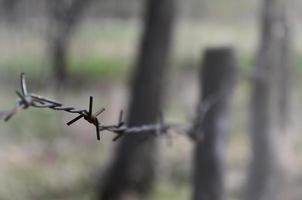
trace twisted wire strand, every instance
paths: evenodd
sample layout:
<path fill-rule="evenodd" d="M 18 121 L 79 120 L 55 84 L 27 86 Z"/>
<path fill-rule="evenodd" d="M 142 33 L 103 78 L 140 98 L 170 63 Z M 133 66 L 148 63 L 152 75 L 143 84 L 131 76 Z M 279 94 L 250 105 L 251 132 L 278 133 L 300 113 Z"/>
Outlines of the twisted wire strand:
<path fill-rule="evenodd" d="M 169 124 L 153 123 L 155 124 L 150 124 L 138 126 L 126 127 L 128 126 L 116 127 L 111 127 L 107 128 L 104 126 L 100 126 L 100 128 L 105 128 L 103 129 L 112 132 L 122 132 L 126 134 L 129 133 L 138 133 L 143 132 L 156 131 L 156 133 L 162 133 L 167 131 L 170 129 L 177 129 L 181 127 L 178 125 Z"/>
<path fill-rule="evenodd" d="M 115 125 L 105 125 L 99 122 L 97 116 L 102 113 L 106 109 L 101 109 L 93 115 L 91 112 L 92 110 L 92 97 L 90 97 L 90 101 L 89 110 L 76 108 L 72 106 L 67 106 L 60 102 L 32 93 L 28 93 L 25 74 L 21 72 L 21 92 L 17 92 L 18 97 L 15 107 L 10 110 L 6 111 L 0 111 L 0 119 L 4 117 L 4 121 L 7 121 L 13 116 L 20 111 L 26 109 L 30 107 L 41 108 L 46 108 L 57 111 L 62 111 L 73 114 L 77 114 L 80 115 L 73 120 L 66 124 L 70 125 L 80 119 L 83 118 L 88 122 L 94 125 L 96 128 L 98 138 L 99 140 L 99 133 L 105 131 L 117 134 L 113 141 L 126 134 L 145 133 L 149 133 L 157 135 L 167 134 L 171 129 L 176 130 L 177 133 L 182 133 L 189 134 L 193 139 L 192 130 L 199 128 L 201 123 L 194 122 L 192 127 L 185 127 L 181 125 L 173 124 L 167 124 L 163 122 L 161 115 L 159 123 L 147 124 L 140 125 L 136 126 L 126 126 L 122 118 L 122 112 L 120 113 L 119 122 Z M 198 121 L 203 121 L 205 116 L 209 111 L 221 98 L 226 93 L 222 90 L 216 94 L 208 97 L 202 101 L 202 105 L 199 106 L 199 113 Z"/>
<path fill-rule="evenodd" d="M 91 115 L 92 103 L 92 96 L 91 99 L 89 111 L 85 109 L 79 109 L 71 106 L 67 106 L 60 102 L 38 95 L 32 93 L 28 93 L 26 82 L 25 74 L 23 72 L 21 75 L 21 92 L 16 92 L 20 99 L 18 99 L 15 107 L 9 111 L 0 111 L 0 119 L 2 116 L 6 122 L 14 115 L 18 112 L 26 109 L 30 107 L 41 108 L 46 108 L 58 111 L 62 111 L 74 114 L 78 114 L 79 116 L 73 120 L 74 122 L 78 120 L 83 117 L 87 121 L 95 125 L 97 129 L 97 136 L 99 132 L 106 131 L 117 134 L 117 137 L 114 138 L 114 141 L 120 137 L 126 134 L 135 133 L 150 133 L 158 135 L 166 133 L 171 129 L 174 128 L 176 129 L 178 125 L 166 124 L 161 120 L 161 122 L 152 124 L 137 126 L 132 126 L 130 127 L 126 126 L 122 118 L 122 112 L 120 113 L 119 122 L 115 125 L 103 125 L 98 121 L 97 116 L 102 113 L 105 109 L 98 111 L 96 115 Z"/>
<path fill-rule="evenodd" d="M 88 115 L 88 111 L 84 109 L 79 109 L 74 107 L 68 106 L 66 106 L 59 102 L 37 95 L 33 94 L 30 94 L 30 97 L 32 97 L 34 104 L 31 106 L 38 108 L 47 108 L 60 111 L 63 111 L 75 114 Z"/>
<path fill-rule="evenodd" d="M 190 128 L 175 124 L 167 124 L 163 122 L 161 115 L 160 116 L 160 122 L 158 123 L 138 125 L 139 126 L 126 126 L 123 120 L 123 114 L 121 111 L 118 123 L 115 125 L 105 125 L 99 122 L 97 116 L 102 113 L 106 109 L 101 109 L 93 115 L 92 112 L 92 97 L 90 97 L 89 111 L 85 109 L 81 109 L 71 106 L 67 106 L 60 102 L 32 93 L 28 93 L 25 74 L 21 72 L 21 92 L 17 92 L 18 97 L 15 107 L 10 110 L 6 111 L 0 111 L 0 119 L 3 118 L 6 122 L 13 116 L 20 111 L 26 109 L 30 107 L 41 108 L 46 108 L 51 109 L 57 111 L 62 111 L 74 114 L 78 114 L 79 116 L 70 121 L 67 125 L 70 125 L 80 119 L 83 118 L 88 122 L 92 124 L 96 127 L 97 135 L 98 140 L 99 138 L 99 133 L 105 131 L 117 134 L 117 136 L 113 139 L 114 141 L 126 134 L 145 133 L 149 133 L 157 135 L 167 134 L 171 129 L 176 130 L 177 133 L 183 133 L 191 135 L 193 138 L 192 131 L 197 128 L 201 128 L 199 122 L 204 120 L 205 116 L 209 111 L 221 98 L 226 93 L 223 90 L 214 95 L 210 96 L 203 100 L 202 105 L 199 106 L 199 113 L 198 121 L 194 122 L 192 127 Z"/>

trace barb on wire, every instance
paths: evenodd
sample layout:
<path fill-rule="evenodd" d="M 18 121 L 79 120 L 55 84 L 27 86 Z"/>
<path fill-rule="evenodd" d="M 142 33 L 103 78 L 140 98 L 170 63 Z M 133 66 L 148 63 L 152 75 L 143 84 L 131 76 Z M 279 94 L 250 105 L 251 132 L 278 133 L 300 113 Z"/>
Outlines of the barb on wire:
<path fill-rule="evenodd" d="M 7 121 L 17 113 L 22 110 L 28 109 L 29 107 L 42 108 L 46 108 L 58 111 L 62 111 L 74 114 L 78 114 L 79 115 L 67 123 L 68 127 L 82 118 L 88 122 L 94 125 L 96 129 L 97 140 L 100 140 L 100 133 L 104 131 L 108 131 L 117 135 L 113 139 L 114 142 L 126 134 L 135 133 L 153 132 L 157 135 L 161 135 L 166 134 L 171 129 L 179 129 L 179 125 L 165 124 L 163 120 L 162 115 L 160 115 L 160 123 L 138 126 L 128 127 L 125 123 L 123 119 L 123 111 L 120 112 L 119 118 L 117 124 L 113 125 L 103 125 L 97 117 L 106 110 L 103 108 L 92 114 L 93 108 L 93 98 L 94 97 L 90 96 L 89 101 L 89 109 L 80 109 L 70 106 L 65 106 L 64 104 L 51 99 L 34 94 L 28 92 L 25 74 L 21 72 L 21 92 L 17 91 L 18 98 L 15 107 L 8 111 L 0 111 L 0 117 Z"/>
<path fill-rule="evenodd" d="M 103 108 L 99 110 L 94 114 L 92 114 L 93 102 L 93 98 L 94 97 L 90 96 L 89 105 L 89 109 L 88 113 L 86 112 L 81 113 L 79 116 L 73 119 L 66 124 L 69 126 L 77 121 L 82 118 L 83 118 L 90 123 L 94 125 L 95 125 L 96 129 L 97 139 L 100 140 L 100 125 L 99 121 L 97 117 L 99 115 L 105 111 L 105 109 Z"/>

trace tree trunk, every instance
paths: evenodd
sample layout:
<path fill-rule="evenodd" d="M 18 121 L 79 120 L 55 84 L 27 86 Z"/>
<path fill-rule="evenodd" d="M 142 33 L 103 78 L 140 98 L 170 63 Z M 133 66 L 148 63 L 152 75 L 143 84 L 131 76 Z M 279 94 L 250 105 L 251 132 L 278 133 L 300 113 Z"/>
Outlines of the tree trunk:
<path fill-rule="evenodd" d="M 10 22 L 15 22 L 16 20 L 16 9 L 18 5 L 21 2 L 18 0 L 4 0 L 0 2 L 1 3 L 0 7 L 0 11 L 2 11 L 1 14 L 3 14 L 6 19 Z"/>
<path fill-rule="evenodd" d="M 55 79 L 56 77 L 57 84 L 61 84 L 66 78 L 67 74 L 67 60 L 68 45 L 65 36 L 56 36 L 56 38 L 52 39 L 51 42 L 53 44 L 50 44 L 51 58 L 54 75 Z"/>
<path fill-rule="evenodd" d="M 71 1 L 61 0 L 48 0 L 49 17 L 50 27 L 48 31 L 49 47 L 49 51 L 51 56 L 51 60 L 54 76 L 57 81 L 57 85 L 61 85 L 63 81 L 67 78 L 68 62 L 68 50 L 70 42 L 72 35 L 82 16 L 85 10 L 90 4 L 94 0 L 75 0 Z"/>
<path fill-rule="evenodd" d="M 279 35 L 278 41 L 280 45 L 280 50 L 279 65 L 280 69 L 279 76 L 279 94 L 280 118 L 279 123 L 282 132 L 286 132 L 288 126 L 290 114 L 290 106 L 291 86 L 290 88 L 291 83 L 292 53 L 291 33 L 290 26 L 290 21 L 288 15 L 289 10 L 286 4 L 284 3 L 281 8 L 282 13 L 280 15 L 279 25 L 282 31 Z"/>
<path fill-rule="evenodd" d="M 156 121 L 162 108 L 162 89 L 164 77 L 166 70 L 172 33 L 174 17 L 174 0 L 148 0 L 146 6 L 146 14 L 144 31 L 138 57 L 138 61 L 135 70 L 132 84 L 131 99 L 129 106 L 129 111 L 128 122 L 130 126 L 157 122 Z M 127 135 L 123 137 L 117 147 L 115 157 L 110 167 L 102 187 L 99 198 L 105 200 L 134 199 L 142 199 L 146 197 L 150 191 L 154 182 L 157 153 L 157 143 L 155 137 L 149 136 L 145 141 L 146 135 L 138 135 Z"/>
<path fill-rule="evenodd" d="M 194 152 L 193 199 L 196 200 L 221 200 L 224 196 L 224 179 L 223 174 L 225 151 L 225 139 L 229 130 L 229 115 L 230 99 L 232 92 L 234 83 L 235 71 L 235 64 L 233 52 L 231 48 L 215 48 L 206 50 L 200 76 L 200 83 L 201 95 L 197 116 L 192 133 L 197 139 Z M 203 110 L 204 106 L 208 106 L 207 110 Z"/>
<path fill-rule="evenodd" d="M 285 34 L 286 32 L 284 24 L 286 20 L 282 20 L 282 16 L 285 16 L 285 5 L 286 1 L 278 0 L 265 0 L 263 5 L 262 24 L 260 47 L 257 63 L 255 67 L 255 77 L 252 91 L 251 114 L 251 128 L 252 150 L 252 159 L 247 196 L 247 200 L 273 200 L 284 199 L 282 196 L 282 187 L 284 176 L 281 164 L 281 156 L 282 146 L 280 142 L 281 122 L 285 120 L 282 112 L 286 109 L 285 105 L 287 96 L 287 92 L 282 87 L 288 88 L 287 83 L 288 77 L 287 73 L 282 73 L 290 67 L 285 63 L 284 56 L 287 50 L 283 48 L 286 43 Z"/>

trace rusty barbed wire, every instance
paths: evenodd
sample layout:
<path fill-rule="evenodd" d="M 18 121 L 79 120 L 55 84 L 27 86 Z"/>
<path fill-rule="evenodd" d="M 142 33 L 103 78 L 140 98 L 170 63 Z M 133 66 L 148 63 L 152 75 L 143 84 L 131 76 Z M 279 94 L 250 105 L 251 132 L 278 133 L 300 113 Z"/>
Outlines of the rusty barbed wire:
<path fill-rule="evenodd" d="M 100 140 L 100 133 L 104 131 L 108 131 L 117 135 L 113 139 L 114 142 L 126 134 L 135 133 L 151 133 L 156 135 L 160 135 L 167 134 L 170 129 L 174 129 L 180 132 L 186 132 L 182 126 L 175 124 L 168 124 L 164 123 L 162 116 L 159 123 L 137 126 L 132 126 L 130 127 L 126 125 L 123 119 L 123 111 L 120 112 L 118 123 L 114 125 L 102 125 L 97 117 L 106 110 L 102 108 L 93 114 L 92 112 L 93 108 L 93 98 L 94 97 L 90 96 L 89 101 L 89 109 L 80 109 L 70 106 L 65 106 L 64 104 L 54 100 L 31 93 L 28 93 L 25 74 L 21 72 L 21 92 L 17 91 L 18 98 L 15 107 L 8 111 L 0 111 L 0 118 L 3 118 L 5 122 L 10 119 L 16 114 L 22 110 L 26 110 L 30 107 L 41 108 L 46 108 L 58 111 L 62 111 L 74 114 L 78 114 L 78 116 L 67 123 L 68 127 L 82 118 L 83 118 L 88 122 L 94 125 L 96 129 L 97 140 Z"/>

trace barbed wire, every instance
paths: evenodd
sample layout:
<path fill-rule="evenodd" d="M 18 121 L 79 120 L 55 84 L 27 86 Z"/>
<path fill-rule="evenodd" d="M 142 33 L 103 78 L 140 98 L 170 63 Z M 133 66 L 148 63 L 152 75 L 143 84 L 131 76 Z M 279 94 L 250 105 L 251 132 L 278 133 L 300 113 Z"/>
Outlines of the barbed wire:
<path fill-rule="evenodd" d="M 117 135 L 113 139 L 114 142 L 126 134 L 137 133 L 149 133 L 159 135 L 167 134 L 170 129 L 174 129 L 180 132 L 186 133 L 186 129 L 182 126 L 175 124 L 168 124 L 164 123 L 162 116 L 159 123 L 137 126 L 132 126 L 130 127 L 126 125 L 123 119 L 123 111 L 120 112 L 118 123 L 114 125 L 104 125 L 99 121 L 98 116 L 104 112 L 106 108 L 101 108 L 96 112 L 92 114 L 93 106 L 93 98 L 94 97 L 90 96 L 89 101 L 89 110 L 76 108 L 72 106 L 67 106 L 57 101 L 38 95 L 28 92 L 25 73 L 21 73 L 20 82 L 21 80 L 21 92 L 17 91 L 18 98 L 15 107 L 8 111 L 0 111 L 0 118 L 3 118 L 5 122 L 9 120 L 17 113 L 30 107 L 41 108 L 46 108 L 51 109 L 57 111 L 62 111 L 73 114 L 78 114 L 78 116 L 67 123 L 68 127 L 74 123 L 82 118 L 95 126 L 97 139 L 98 141 L 101 138 L 100 133 L 104 131 L 108 131 Z"/>

